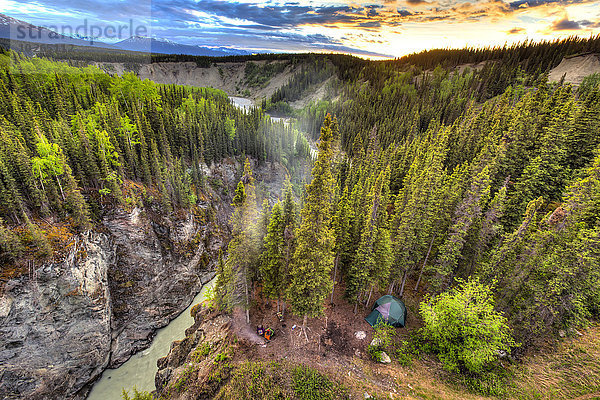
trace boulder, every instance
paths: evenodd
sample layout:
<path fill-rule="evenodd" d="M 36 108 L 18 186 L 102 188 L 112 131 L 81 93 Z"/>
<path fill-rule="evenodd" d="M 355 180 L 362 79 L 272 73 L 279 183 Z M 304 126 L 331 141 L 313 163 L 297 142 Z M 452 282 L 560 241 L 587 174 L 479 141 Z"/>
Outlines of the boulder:
<path fill-rule="evenodd" d="M 355 337 L 360 340 L 364 340 L 366 337 L 366 332 L 362 331 L 358 331 L 354 333 L 354 335 Z"/>
<path fill-rule="evenodd" d="M 386 364 L 391 363 L 391 359 L 388 354 L 382 351 L 380 357 L 380 362 L 384 364 Z"/>

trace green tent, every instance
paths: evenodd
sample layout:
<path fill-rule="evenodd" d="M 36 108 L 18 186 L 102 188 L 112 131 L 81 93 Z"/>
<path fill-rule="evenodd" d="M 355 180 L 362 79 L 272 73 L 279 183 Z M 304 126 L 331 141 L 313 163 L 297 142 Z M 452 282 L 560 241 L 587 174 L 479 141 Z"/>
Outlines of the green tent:
<path fill-rule="evenodd" d="M 370 325 L 374 327 L 380 319 L 395 327 L 405 327 L 406 308 L 403 302 L 399 299 L 390 295 L 384 295 L 375 302 L 373 306 L 372 311 L 365 319 Z"/>

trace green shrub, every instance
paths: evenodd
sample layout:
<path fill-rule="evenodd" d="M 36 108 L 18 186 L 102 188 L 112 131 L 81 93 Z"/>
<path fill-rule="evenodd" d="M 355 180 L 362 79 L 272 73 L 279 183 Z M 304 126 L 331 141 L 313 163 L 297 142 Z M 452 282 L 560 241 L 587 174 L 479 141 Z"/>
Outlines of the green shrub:
<path fill-rule="evenodd" d="M 461 374 L 456 380 L 469 390 L 474 393 L 486 396 L 494 396 L 496 397 L 505 395 L 510 384 L 510 373 L 502 368 L 498 367 L 493 367 L 490 369 L 477 374 Z M 452 379 L 456 378 L 454 375 Z"/>
<path fill-rule="evenodd" d="M 179 375 L 177 379 L 173 385 L 173 388 L 179 393 L 184 392 L 186 389 L 192 378 L 192 376 L 195 371 L 194 366 L 190 365 Z"/>
<path fill-rule="evenodd" d="M 123 400 L 152 400 L 153 398 L 151 394 L 149 392 L 145 391 L 138 391 L 136 387 L 134 387 L 133 390 L 133 397 L 130 397 L 128 392 L 124 389 L 122 390 L 122 394 L 121 396 Z"/>
<path fill-rule="evenodd" d="M 476 280 L 460 281 L 458 286 L 433 298 L 427 298 L 420 304 L 420 311 L 425 324 L 421 331 L 424 339 L 430 342 L 432 348 L 438 355 L 446 370 L 457 372 L 465 370 L 474 373 L 481 373 L 493 361 L 497 359 L 499 352 L 504 351 L 509 352 L 512 347 L 516 346 L 505 317 L 495 311 L 491 288 Z"/>
<path fill-rule="evenodd" d="M 427 346 L 422 341 L 420 335 L 416 334 L 412 334 L 408 339 L 401 342 L 395 349 L 394 354 L 393 352 L 395 358 L 398 363 L 404 366 L 409 366 L 412 364 L 412 360 L 419 357 L 422 352 L 427 351 Z"/>
<path fill-rule="evenodd" d="M 296 396 L 301 400 L 323 400 L 332 399 L 349 398 L 346 389 L 340 385 L 330 381 L 327 377 L 321 374 L 317 371 L 309 367 L 300 365 L 294 368 L 292 375 L 293 390 Z"/>
<path fill-rule="evenodd" d="M 228 361 L 232 358 L 233 352 L 231 347 L 227 347 L 224 351 L 216 355 L 214 360 L 214 364 L 222 363 L 223 362 Z"/>
<path fill-rule="evenodd" d="M 201 344 L 203 345 L 198 346 L 192 354 L 191 358 L 193 362 L 198 363 L 199 363 L 210 354 L 212 348 L 211 343 L 207 342 L 205 342 Z"/>
<path fill-rule="evenodd" d="M 383 319 L 379 319 L 374 327 L 375 332 L 372 340 L 377 344 L 369 344 L 367 351 L 373 360 L 380 362 L 383 350 L 389 354 L 392 353 L 395 344 L 393 339 L 396 337 L 396 328 L 388 324 Z"/>

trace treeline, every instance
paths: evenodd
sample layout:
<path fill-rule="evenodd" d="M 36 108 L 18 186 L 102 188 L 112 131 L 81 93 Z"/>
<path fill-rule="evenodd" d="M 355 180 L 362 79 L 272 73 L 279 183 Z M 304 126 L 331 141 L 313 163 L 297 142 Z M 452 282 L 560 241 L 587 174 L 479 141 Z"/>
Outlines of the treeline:
<path fill-rule="evenodd" d="M 154 63 L 167 63 L 192 62 L 202 68 L 207 68 L 217 63 L 238 63 L 268 61 L 289 62 L 293 65 L 305 63 L 309 64 L 316 60 L 328 59 L 336 65 L 342 75 L 350 69 L 362 68 L 368 61 L 350 55 L 342 54 L 302 53 L 260 53 L 244 55 L 234 55 L 217 57 L 211 56 L 198 56 L 182 54 L 167 54 L 149 53 L 85 46 L 58 44 L 48 44 L 4 39 L 0 38 L 0 48 L 7 52 L 11 50 L 30 56 L 34 55 L 58 61 L 108 62 L 123 63 L 130 65 L 141 65 L 149 62 Z"/>
<path fill-rule="evenodd" d="M 434 118 L 445 124 L 451 124 L 474 103 L 481 103 L 503 94 L 509 86 L 516 87 L 521 86 L 532 87 L 546 79 L 546 74 L 566 56 L 589 52 L 600 52 L 600 37 L 585 39 L 575 37 L 551 42 L 526 42 L 510 46 L 475 49 L 469 48 L 458 50 L 431 50 L 392 61 L 362 62 L 352 59 L 336 60 L 337 76 L 344 81 L 340 91 L 339 101 L 328 104 L 321 102 L 307 106 L 300 114 L 300 124 L 314 138 L 318 138 L 320 125 L 326 112 L 334 114 L 339 118 L 343 146 L 349 152 L 357 134 L 364 141 L 372 127 L 377 124 L 381 140 L 387 144 L 411 134 L 411 130 L 425 131 Z M 454 69 L 458 64 L 480 64 L 476 67 Z"/>
<path fill-rule="evenodd" d="M 373 126 L 377 126 L 382 145 L 386 146 L 410 136 L 412 132 L 423 132 L 434 119 L 443 123 L 451 123 L 463 113 L 470 103 L 481 95 L 481 75 L 473 70 L 463 74 L 453 74 L 440 67 L 430 74 L 420 75 L 413 71 L 405 72 L 396 72 L 393 77 L 388 79 L 382 87 L 360 80 L 349 82 L 342 86 L 340 97 L 341 101 L 329 104 L 322 102 L 310 105 L 303 110 L 300 125 L 315 138 L 318 138 L 320 121 L 326 112 L 335 112 L 340 122 L 342 146 L 348 151 L 352 153 L 352 146 L 357 137 L 364 142 Z"/>
<path fill-rule="evenodd" d="M 223 92 L 216 90 L 160 85 L 140 80 L 131 73 L 120 77 L 112 77 L 92 67 L 77 68 L 39 58 L 29 59 L 14 53 L 0 55 L 0 212 L 4 243 L 0 243 L 0 249 L 3 259 L 14 259 L 24 254 L 25 247 L 31 248 L 30 255 L 49 256 L 49 248 L 34 221 L 50 217 L 69 223 L 73 228 L 86 229 L 102 216 L 103 207 L 137 201 L 123 194 L 123 185 L 127 180 L 142 185 L 147 200 L 157 202 L 165 212 L 195 204 L 206 183 L 202 167 L 230 156 L 248 155 L 261 162 L 268 160 L 282 161 L 292 171 L 309 153 L 308 145 L 302 135 L 280 123 L 274 123 L 257 108 L 247 112 L 237 109 Z"/>
<path fill-rule="evenodd" d="M 273 76 L 284 71 L 289 64 L 289 62 L 268 62 L 263 64 L 259 64 L 249 61 L 245 63 L 244 75 L 246 84 L 251 87 L 265 87 Z"/>
<path fill-rule="evenodd" d="M 321 83 L 334 75 L 335 69 L 331 63 L 326 59 L 318 59 L 302 65 L 301 69 L 283 86 L 275 91 L 271 97 L 271 102 L 276 103 L 281 101 L 292 102 L 299 99 L 310 86 Z"/>
<path fill-rule="evenodd" d="M 451 49 L 439 49 L 427 50 L 402 57 L 390 62 L 398 66 L 417 66 L 423 69 L 432 69 L 439 65 L 443 67 L 454 67 L 461 64 L 476 63 L 487 61 L 498 61 L 508 66 L 514 67 L 518 66 L 528 73 L 543 72 L 558 65 L 563 57 L 592 52 L 600 52 L 600 34 L 589 38 L 583 38 L 576 36 L 563 39 L 540 41 L 527 40 L 523 42 L 510 45 L 475 48 Z"/>
<path fill-rule="evenodd" d="M 534 88 L 512 87 L 500 96 L 460 113 L 452 123 L 444 124 L 434 117 L 425 130 L 412 129 L 409 134 L 390 139 L 377 122 L 364 140 L 357 134 L 350 156 L 344 156 L 338 144 L 344 130 L 327 116 L 319 138 L 319 156 L 313 168 L 313 180 L 306 188 L 300 217 L 290 211 L 295 207 L 289 198 L 271 208 L 265 204 L 259 217 L 253 195 L 236 195 L 234 221 L 242 220 L 226 262 L 222 263 L 218 288 L 226 307 L 248 307 L 255 285 L 262 285 L 262 296 L 287 303 L 298 316 L 319 316 L 334 282 L 342 277 L 347 298 L 356 305 L 369 304 L 373 291 L 393 293 L 401 297 L 408 291 L 444 292 L 453 287 L 455 280 L 476 277 L 494 289 L 499 309 L 504 312 L 519 341 L 527 346 L 553 332 L 575 326 L 597 316 L 600 309 L 600 224 L 600 137 L 600 89 L 597 78 L 590 78 L 578 93 L 569 85 L 549 85 L 544 79 Z M 239 193 L 253 193 L 251 174 L 248 170 L 239 187 Z M 468 88 L 468 76 L 455 76 L 467 82 L 456 87 Z"/>

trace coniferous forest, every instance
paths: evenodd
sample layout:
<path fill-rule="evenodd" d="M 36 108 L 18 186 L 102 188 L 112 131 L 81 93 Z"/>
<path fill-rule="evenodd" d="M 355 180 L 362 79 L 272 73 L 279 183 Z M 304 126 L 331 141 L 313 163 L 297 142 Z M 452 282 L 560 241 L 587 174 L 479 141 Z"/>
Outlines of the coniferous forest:
<path fill-rule="evenodd" d="M 243 278 L 272 289 L 282 285 L 289 290 L 269 289 L 267 297 L 287 302 L 298 315 L 320 316 L 336 276 L 342 276 L 348 302 L 368 304 L 372 289 L 402 295 L 408 290 L 424 289 L 433 296 L 447 291 L 459 281 L 475 279 L 492 288 L 497 310 L 503 312 L 520 345 L 516 353 L 561 330 L 582 325 L 598 316 L 600 294 L 598 217 L 600 100 L 599 75 L 588 76 L 581 86 L 548 82 L 548 67 L 556 65 L 557 53 L 598 47 L 598 38 L 539 44 L 526 43 L 512 48 L 481 51 L 440 51 L 440 64 L 432 70 L 419 70 L 419 54 L 393 62 L 368 64 L 354 79 L 342 78 L 339 102 L 308 105 L 299 123 L 319 141 L 319 154 L 313 169 L 313 181 L 306 187 L 298 220 L 283 218 L 297 225 L 292 238 L 284 234 L 281 210 L 291 207 L 276 205 L 267 229 L 257 229 L 257 238 L 248 233 L 247 241 L 257 240 L 255 261 L 244 252 L 246 264 Z M 443 64 L 485 60 L 485 53 L 492 59 L 480 70 L 454 71 Z M 539 48 L 547 49 L 548 59 L 531 66 L 526 61 L 538 57 Z M 230 270 L 238 265 L 233 256 L 227 264 Z M 503 54 L 511 56 L 510 62 L 497 61 Z M 236 256 L 237 245 L 229 254 Z M 281 100 L 283 89 L 275 95 Z"/>
<path fill-rule="evenodd" d="M 2 145 L 0 149 L 0 213 L 2 234 L 2 258 L 5 263 L 25 255 L 49 256 L 51 251 L 48 243 L 32 220 L 52 217 L 80 231 L 90 228 L 99 220 L 105 207 L 124 205 L 141 200 L 123 193 L 128 182 L 142 185 L 148 191 L 146 198 L 158 204 L 167 212 L 194 205 L 207 183 L 202 168 L 226 157 L 246 155 L 259 161 L 284 161 L 289 170 L 294 170 L 294 159 L 307 157 L 308 145 L 302 136 L 280 124 L 272 122 L 258 108 L 246 113 L 234 108 L 224 92 L 211 89 L 161 85 L 139 79 L 132 73 L 119 77 L 112 77 L 93 67 L 71 67 L 63 63 L 5 53 L 1 56 L 1 127 Z M 11 232 L 7 226 L 24 226 L 24 231 Z"/>
<path fill-rule="evenodd" d="M 299 71 L 260 106 L 246 111 L 234 107 L 225 93 L 215 89 L 156 84 L 129 73 L 114 77 L 80 60 L 68 62 L 7 52 L 0 55 L 0 258 L 4 269 L 30 258 L 42 262 L 51 258 L 53 249 L 41 222 L 61 223 L 77 234 L 96 227 L 107 210 L 146 201 L 167 213 L 194 207 L 208 184 L 203 167 L 231 157 L 246 163 L 232 194 L 231 240 L 218 261 L 214 303 L 225 313 L 243 309 L 248 323 L 253 304 L 261 299 L 273 302 L 278 310 L 302 318 L 303 335 L 309 318 L 320 318 L 340 287 L 356 314 L 371 306 L 375 293 L 422 296 L 419 314 L 424 327 L 412 345 L 436 354 L 448 371 L 479 375 L 490 369 L 502 351 L 518 357 L 540 348 L 544 341 L 598 321 L 600 308 L 600 74 L 587 76 L 581 85 L 549 81 L 548 72 L 566 56 L 600 50 L 599 37 L 484 49 L 433 50 L 390 61 L 367 61 L 348 56 L 318 55 L 295 58 Z M 302 182 L 287 180 L 279 202 L 257 203 L 257 183 L 249 161 L 282 163 L 292 177 L 302 161 L 311 158 L 308 140 L 299 131 L 305 132 L 316 144 L 311 177 Z M 297 122 L 286 124 L 268 118 L 265 107 L 284 112 L 310 88 L 329 80 L 336 95 L 293 112 Z M 470 324 L 456 315 L 471 312 L 477 319 L 472 331 L 451 338 L 451 318 Z M 159 56 L 161 62 L 186 61 L 188 56 Z M 261 60 L 257 55 L 234 57 L 235 61 Z M 142 188 L 143 198 L 131 195 L 131 185 Z M 209 66 L 214 59 L 196 58 L 200 64 Z"/>

